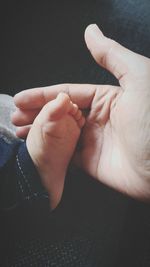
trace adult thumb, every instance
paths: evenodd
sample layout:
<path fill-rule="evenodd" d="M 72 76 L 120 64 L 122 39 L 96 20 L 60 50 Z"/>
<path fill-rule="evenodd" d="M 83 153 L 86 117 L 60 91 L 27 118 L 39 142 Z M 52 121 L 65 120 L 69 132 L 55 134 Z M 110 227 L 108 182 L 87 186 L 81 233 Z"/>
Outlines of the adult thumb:
<path fill-rule="evenodd" d="M 101 31 L 96 24 L 91 24 L 86 28 L 85 33 L 85 40 L 86 44 L 92 55 L 98 64 L 105 68 L 109 71 L 119 80 L 121 86 L 122 81 L 125 83 L 131 82 L 133 76 L 141 74 L 142 67 L 139 68 L 139 64 L 141 67 L 142 63 L 142 62 L 145 63 L 146 58 L 133 52 L 111 39 L 106 37 Z M 142 65 L 145 66 L 144 64 Z"/>

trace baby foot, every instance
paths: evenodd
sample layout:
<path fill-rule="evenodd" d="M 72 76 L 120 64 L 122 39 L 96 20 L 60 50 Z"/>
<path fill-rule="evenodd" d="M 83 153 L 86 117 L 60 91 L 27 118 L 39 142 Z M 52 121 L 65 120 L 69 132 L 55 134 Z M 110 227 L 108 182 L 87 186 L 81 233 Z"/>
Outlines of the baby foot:
<path fill-rule="evenodd" d="M 39 114 L 36 118 L 31 128 L 27 138 L 27 147 L 30 155 L 34 163 L 37 168 L 39 173 L 46 188 L 49 193 L 51 206 L 53 209 L 57 205 L 60 200 L 62 195 L 65 177 L 68 165 L 71 159 L 80 135 L 81 129 L 85 123 L 85 119 L 82 114 L 77 105 L 72 103 L 68 95 L 64 93 L 60 93 L 55 100 L 51 101 L 45 105 Z"/>

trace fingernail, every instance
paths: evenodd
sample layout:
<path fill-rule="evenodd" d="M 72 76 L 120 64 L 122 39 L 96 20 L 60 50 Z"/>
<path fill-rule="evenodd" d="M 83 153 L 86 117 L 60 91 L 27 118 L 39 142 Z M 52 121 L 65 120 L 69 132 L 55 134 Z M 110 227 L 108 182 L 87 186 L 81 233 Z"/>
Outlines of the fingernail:
<path fill-rule="evenodd" d="M 99 26 L 98 28 L 97 24 L 90 24 L 89 27 L 93 30 L 99 30 Z"/>
<path fill-rule="evenodd" d="M 94 34 L 99 35 L 101 34 L 102 36 L 103 34 L 97 25 L 98 24 L 92 24 L 88 26 L 87 29 L 92 31 Z"/>

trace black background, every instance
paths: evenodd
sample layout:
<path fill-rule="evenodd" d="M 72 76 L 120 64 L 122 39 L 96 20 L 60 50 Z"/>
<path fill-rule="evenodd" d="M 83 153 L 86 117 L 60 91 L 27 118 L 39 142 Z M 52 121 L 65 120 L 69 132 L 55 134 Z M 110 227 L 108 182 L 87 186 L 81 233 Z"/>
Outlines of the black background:
<path fill-rule="evenodd" d="M 0 12 L 0 92 L 13 95 L 18 92 L 27 88 L 43 86 L 66 82 L 77 83 L 93 83 L 116 84 L 117 82 L 114 77 L 96 65 L 89 53 L 84 42 L 84 31 L 87 25 L 91 23 L 97 23 L 107 36 L 113 38 L 130 49 L 149 57 L 150 57 L 150 0 L 120 0 L 62 1 L 54 0 L 56 1 L 1 1 Z M 133 266 L 150 266 L 149 250 L 150 230 L 150 209 L 148 205 L 130 199 L 94 181 L 89 177 L 84 174 L 76 173 L 75 178 L 71 178 L 64 194 L 64 203 L 70 202 L 62 207 L 62 211 L 60 206 L 56 212 L 57 216 L 61 218 L 61 211 L 66 218 L 80 224 L 84 219 L 88 224 L 93 226 L 98 242 L 97 250 L 98 266 Z"/>

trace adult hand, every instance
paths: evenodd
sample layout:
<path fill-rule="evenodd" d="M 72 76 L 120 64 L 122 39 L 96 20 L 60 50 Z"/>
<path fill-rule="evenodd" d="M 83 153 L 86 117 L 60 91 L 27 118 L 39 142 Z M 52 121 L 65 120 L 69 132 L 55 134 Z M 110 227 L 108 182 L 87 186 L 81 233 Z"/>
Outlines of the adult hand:
<path fill-rule="evenodd" d="M 73 101 L 79 105 L 79 108 L 90 108 L 85 127 L 81 139 L 81 151 L 77 153 L 77 160 L 86 171 L 100 181 L 116 189 L 133 197 L 143 199 L 150 199 L 150 103 L 150 59 L 134 53 L 108 38 L 103 35 L 96 25 L 89 25 L 85 32 L 85 39 L 87 46 L 97 63 L 108 70 L 118 79 L 120 86 L 116 87 L 112 86 L 80 85 L 62 85 L 36 89 L 27 90 L 19 94 L 15 98 L 15 102 L 19 109 L 16 112 L 13 117 L 13 122 L 21 127 L 17 134 L 20 136 L 26 136 L 30 128 L 29 124 L 31 124 L 41 108 L 50 100 L 54 98 L 61 91 L 68 92 Z"/>

